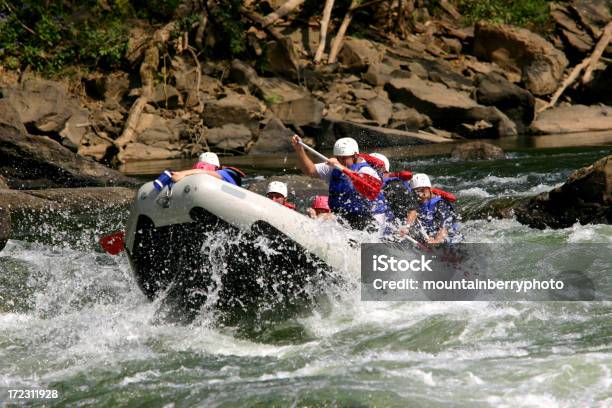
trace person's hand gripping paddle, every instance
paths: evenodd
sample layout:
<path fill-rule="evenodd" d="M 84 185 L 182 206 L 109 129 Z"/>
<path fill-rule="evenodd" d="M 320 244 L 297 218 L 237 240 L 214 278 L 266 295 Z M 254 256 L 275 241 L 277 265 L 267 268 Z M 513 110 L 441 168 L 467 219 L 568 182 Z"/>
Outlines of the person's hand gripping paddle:
<path fill-rule="evenodd" d="M 375 199 L 380 194 L 382 186 L 382 181 L 370 175 L 354 172 L 347 168 L 336 164 L 335 167 L 342 171 L 346 176 L 350 178 L 356 191 L 371 201 Z M 327 163 L 329 159 L 306 144 L 299 140 L 299 144 L 305 149 L 312 153 L 319 158 Z"/>

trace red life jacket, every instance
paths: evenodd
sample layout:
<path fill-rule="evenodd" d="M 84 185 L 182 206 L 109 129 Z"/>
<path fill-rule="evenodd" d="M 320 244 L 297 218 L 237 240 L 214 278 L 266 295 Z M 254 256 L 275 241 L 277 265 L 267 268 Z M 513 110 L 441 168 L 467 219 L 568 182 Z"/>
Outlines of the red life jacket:
<path fill-rule="evenodd" d="M 284 206 L 290 209 L 295 210 L 296 208 L 295 204 L 291 203 L 287 201 L 286 200 L 283 204 L 283 206 Z"/>

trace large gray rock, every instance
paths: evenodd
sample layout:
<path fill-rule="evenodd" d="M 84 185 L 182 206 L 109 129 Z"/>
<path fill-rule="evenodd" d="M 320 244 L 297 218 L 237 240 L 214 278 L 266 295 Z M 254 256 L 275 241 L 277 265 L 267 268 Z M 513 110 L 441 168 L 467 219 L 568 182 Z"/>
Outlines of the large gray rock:
<path fill-rule="evenodd" d="M 557 49 L 549 42 L 540 36 L 526 29 L 501 24 L 494 25 L 481 22 L 475 26 L 474 53 L 479 58 L 497 63 L 501 67 L 511 70 L 521 74 L 522 80 L 530 91 L 535 95 L 548 95 L 555 91 L 563 77 L 564 70 L 568 66 L 568 61 L 563 52 Z"/>
<path fill-rule="evenodd" d="M 261 154 L 284 153 L 292 152 L 293 150 L 290 138 L 294 133 L 283 125 L 281 121 L 276 118 L 272 118 L 268 122 L 255 143 L 249 153 L 255 155 Z"/>
<path fill-rule="evenodd" d="M 68 96 L 64 87 L 58 83 L 50 81 L 34 79 L 30 79 L 17 86 L 5 87 L 1 89 L 2 95 L 18 113 L 21 122 L 25 125 L 33 128 L 41 132 L 60 132 L 64 127 L 67 121 L 79 107 L 78 102 L 74 99 Z"/>
<path fill-rule="evenodd" d="M 205 125 L 211 128 L 220 127 L 228 123 L 243 124 L 250 128 L 256 127 L 263 112 L 262 107 L 258 99 L 253 96 L 233 93 L 221 99 L 209 101 L 205 103 L 204 110 L 202 114 Z"/>
<path fill-rule="evenodd" d="M 131 161 L 152 160 L 161 160 L 177 158 L 181 156 L 181 152 L 178 150 L 173 150 L 163 147 L 153 146 L 135 142 L 127 145 L 117 156 L 118 160 L 123 163 Z"/>
<path fill-rule="evenodd" d="M 319 124 L 321 120 L 324 104 L 313 97 L 308 96 L 303 98 L 289 101 L 272 104 L 270 108 L 275 115 L 284 123 L 296 126 L 315 126 Z"/>
<path fill-rule="evenodd" d="M 148 145 L 152 145 L 158 142 L 178 142 L 178 134 L 176 134 L 172 131 L 168 122 L 165 118 L 155 114 L 143 113 L 140 117 L 135 130 L 137 135 L 136 138 L 136 142 Z"/>
<path fill-rule="evenodd" d="M 344 137 L 351 137 L 355 139 L 361 148 L 366 149 L 382 147 L 403 146 L 449 142 L 451 140 L 438 136 L 404 131 L 360 124 L 352 122 L 339 120 L 334 120 L 326 118 L 322 123 L 323 133 L 319 136 L 317 141 L 320 146 L 326 148 L 332 148 L 335 140 Z"/>
<path fill-rule="evenodd" d="M 372 42 L 368 40 L 347 36 L 344 40 L 341 51 L 338 56 L 340 62 L 352 69 L 360 71 L 365 71 L 372 64 L 377 64 L 381 62 L 385 53 L 385 49 L 380 45 Z"/>
<path fill-rule="evenodd" d="M 63 129 L 61 130 L 60 135 L 62 138 L 62 144 L 75 152 L 81 144 L 83 138 L 87 131 L 87 125 L 89 121 L 89 111 L 85 109 L 80 109 L 75 111 L 72 115 L 66 122 Z"/>
<path fill-rule="evenodd" d="M 300 68 L 299 57 L 291 38 L 286 37 L 279 40 L 267 42 L 266 53 L 267 70 L 276 74 L 283 75 L 289 78 L 297 79 Z"/>
<path fill-rule="evenodd" d="M 393 112 L 391 118 L 391 122 L 389 125 L 391 128 L 410 131 L 414 131 L 425 128 L 432 125 L 432 121 L 427 115 L 423 115 L 415 109 L 408 107 L 401 103 L 395 103 L 393 106 Z"/>
<path fill-rule="evenodd" d="M 365 109 L 368 114 L 378 125 L 383 126 L 387 125 L 392 115 L 393 111 L 393 105 L 388 98 L 380 96 L 376 97 L 368 100 L 365 105 Z"/>
<path fill-rule="evenodd" d="M 571 105 L 573 106 L 564 106 L 550 109 L 539 114 L 537 118 L 530 126 L 530 131 L 537 134 L 568 133 L 605 130 L 612 129 L 612 107 L 603 105 L 597 106 Z"/>
<path fill-rule="evenodd" d="M 127 177 L 120 173 L 84 157 L 78 155 L 51 139 L 43 136 L 29 136 L 19 119 L 19 115 L 6 100 L 0 98 L 0 173 L 4 175 L 9 186 L 16 189 L 58 187 L 136 185 L 138 181 Z"/>
<path fill-rule="evenodd" d="M 129 90 L 130 86 L 129 77 L 128 73 L 119 71 L 119 72 L 99 74 L 95 74 L 83 80 L 87 94 L 94 99 L 103 100 L 109 104 L 113 102 L 117 103 L 120 102 Z"/>
<path fill-rule="evenodd" d="M 239 124 L 226 124 L 219 128 L 208 129 L 205 134 L 208 145 L 214 146 L 218 149 L 226 149 L 231 150 L 242 149 L 252 140 L 252 133 L 246 126 Z"/>
<path fill-rule="evenodd" d="M 535 99 L 531 93 L 523 89 L 512 83 L 500 75 L 492 73 L 488 75 L 479 75 L 477 78 L 477 84 L 476 99 L 480 104 L 494 106 L 508 116 L 517 126 L 518 133 L 523 133 L 532 121 L 535 114 Z"/>
<path fill-rule="evenodd" d="M 475 141 L 477 142 L 462 143 L 453 148 L 451 152 L 451 157 L 460 160 L 472 160 L 495 159 L 501 159 L 505 158 L 505 153 L 501 148 L 492 144 L 480 141 Z"/>
<path fill-rule="evenodd" d="M 557 30 L 561 36 L 567 48 L 574 54 L 583 55 L 591 51 L 594 45 L 594 42 L 590 35 L 579 27 L 571 12 L 568 7 L 560 4 L 553 4 L 551 7 L 551 15 L 557 26 Z"/>
<path fill-rule="evenodd" d="M 494 107 L 486 107 L 478 104 L 465 93 L 452 90 L 441 84 L 414 78 L 393 79 L 385 87 L 391 100 L 414 108 L 430 117 L 436 127 L 457 132 L 467 137 L 473 136 L 471 130 L 464 128 L 463 124 L 473 125 L 483 121 L 491 125 L 484 132 L 480 132 L 477 136 L 493 138 L 516 135 L 516 126 L 507 116 Z"/>
<path fill-rule="evenodd" d="M 592 165 L 580 169 L 573 173 L 563 185 L 551 191 L 539 195 L 521 204 L 514 210 L 518 221 L 536 228 L 567 228 L 578 222 L 582 224 L 593 223 L 599 223 L 612 224 L 612 156 L 607 156 L 597 161 Z"/>
<path fill-rule="evenodd" d="M 93 208 L 106 208 L 114 206 L 126 206 L 130 204 L 134 198 L 135 190 L 130 188 L 120 187 L 84 187 L 80 188 L 53 188 L 41 190 L 0 190 L 0 208 L 9 209 L 14 213 L 29 211 L 79 211 L 84 212 L 89 211 Z"/>

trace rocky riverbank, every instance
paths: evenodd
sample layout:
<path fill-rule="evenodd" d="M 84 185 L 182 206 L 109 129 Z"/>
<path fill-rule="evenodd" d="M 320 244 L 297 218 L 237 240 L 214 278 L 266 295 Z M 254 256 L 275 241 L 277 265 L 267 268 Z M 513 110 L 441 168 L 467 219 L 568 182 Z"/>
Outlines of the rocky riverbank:
<path fill-rule="evenodd" d="M 282 9 L 283 2 L 273 1 L 257 6 L 247 1 L 241 10 L 241 23 L 246 28 L 248 59 L 226 59 L 209 52 L 222 41 L 215 1 L 199 7 L 195 2 L 183 2 L 170 22 L 159 26 L 140 19 L 132 23 L 123 59 L 125 68 L 109 72 L 84 72 L 56 81 L 45 80 L 27 71 L 2 74 L 1 102 L 13 108 L 19 122 L 26 128 L 30 142 L 48 146 L 51 140 L 80 156 L 110 165 L 140 160 L 191 157 L 206 149 L 225 154 L 262 154 L 288 151 L 288 136 L 297 131 L 312 143 L 327 147 L 338 137 L 352 135 L 368 148 L 445 142 L 465 138 L 500 138 L 526 132 L 551 133 L 612 129 L 609 74 L 612 45 L 608 44 L 612 18 L 604 2 L 575 1 L 552 4 L 551 13 L 553 29 L 542 35 L 523 28 L 479 22 L 468 27 L 452 2 L 445 2 L 442 12 L 430 17 L 424 5 L 416 4 L 413 14 L 423 16 L 424 21 L 410 20 L 414 31 L 400 35 L 384 32 L 385 19 L 376 17 L 369 28 L 356 26 L 359 36 L 337 34 L 336 57 L 325 52 L 317 58 L 322 18 L 318 12 L 311 12 L 305 22 L 298 8 L 267 25 L 262 10 Z M 178 23 L 191 14 L 202 17 L 187 28 Z M 383 2 L 373 2 L 366 9 L 379 16 Z M 586 73 L 575 82 L 567 82 L 578 67 Z M 13 142 L 4 142 L 0 150 L 4 159 Z M 330 19 L 331 29 L 341 20 Z"/>

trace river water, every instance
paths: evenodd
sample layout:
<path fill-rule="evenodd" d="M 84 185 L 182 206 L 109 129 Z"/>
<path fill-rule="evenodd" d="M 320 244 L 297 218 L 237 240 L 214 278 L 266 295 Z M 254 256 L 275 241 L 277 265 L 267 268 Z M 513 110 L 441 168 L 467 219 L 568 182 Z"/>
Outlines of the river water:
<path fill-rule="evenodd" d="M 135 284 L 125 255 L 113 257 L 95 250 L 95 237 L 122 226 L 126 219 L 124 210 L 21 219 L 17 235 L 0 254 L 0 403 L 7 402 L 6 388 L 35 388 L 58 389 L 60 399 L 27 402 L 31 405 L 62 406 L 216 406 L 467 407 L 612 407 L 612 302 L 362 302 L 358 291 L 331 289 L 327 302 L 296 317 L 262 326 L 256 334 L 246 334 L 237 327 L 219 327 L 206 312 L 187 325 L 170 323 L 156 318 L 160 302 L 148 302 Z M 572 171 L 612 152 L 608 146 L 586 148 L 518 149 L 510 153 L 510 160 L 459 162 L 437 157 L 395 158 L 392 165 L 431 174 L 436 184 L 458 194 L 462 211 L 494 197 L 531 195 L 560 185 Z M 603 243 L 612 248 L 612 225 L 577 225 L 561 230 L 533 230 L 512 220 L 477 220 L 464 222 L 463 232 L 468 242 Z"/>

